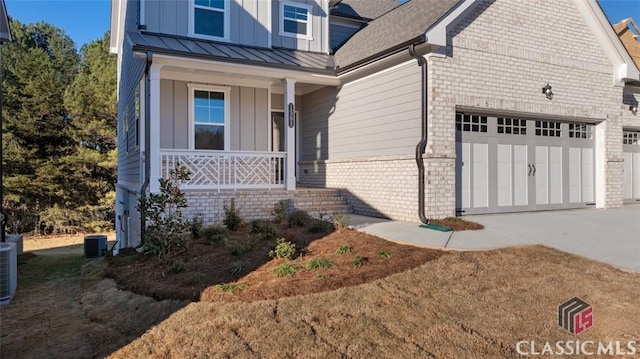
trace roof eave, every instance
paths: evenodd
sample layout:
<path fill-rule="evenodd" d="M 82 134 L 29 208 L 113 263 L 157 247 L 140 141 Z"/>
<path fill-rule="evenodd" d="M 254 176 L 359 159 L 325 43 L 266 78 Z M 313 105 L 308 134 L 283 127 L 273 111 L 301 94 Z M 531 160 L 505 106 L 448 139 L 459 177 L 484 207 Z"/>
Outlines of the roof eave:
<path fill-rule="evenodd" d="M 343 67 L 338 66 L 337 71 L 337 75 L 342 75 L 348 72 L 367 65 L 378 61 L 393 55 L 402 51 L 406 49 L 413 44 L 418 45 L 424 43 L 424 37 L 425 36 L 421 35 L 409 40 L 395 46 L 350 64 Z"/>

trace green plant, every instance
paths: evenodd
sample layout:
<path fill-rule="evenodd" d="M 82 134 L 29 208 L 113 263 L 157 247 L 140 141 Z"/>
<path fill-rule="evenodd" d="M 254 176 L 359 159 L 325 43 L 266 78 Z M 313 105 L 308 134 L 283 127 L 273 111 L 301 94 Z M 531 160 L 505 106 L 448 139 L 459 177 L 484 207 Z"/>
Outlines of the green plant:
<path fill-rule="evenodd" d="M 271 240 L 276 238 L 277 234 L 275 225 L 271 221 L 265 220 L 255 220 L 251 222 L 251 232 L 259 234 L 262 240 Z"/>
<path fill-rule="evenodd" d="M 269 251 L 269 256 L 273 258 L 277 258 L 292 259 L 295 253 L 295 246 L 292 242 L 288 241 L 284 238 L 278 238 L 276 247 L 273 250 Z"/>
<path fill-rule="evenodd" d="M 366 261 L 366 258 L 363 258 L 359 256 L 355 256 L 352 261 L 352 264 L 354 268 L 358 268 L 364 265 Z"/>
<path fill-rule="evenodd" d="M 235 256 L 241 256 L 252 251 L 255 246 L 255 242 L 248 238 L 244 239 L 240 239 L 232 242 L 228 244 L 228 248 L 230 253 Z"/>
<path fill-rule="evenodd" d="M 379 250 L 376 255 L 381 258 L 391 258 L 394 254 L 392 252 L 385 250 Z"/>
<path fill-rule="evenodd" d="M 235 198 L 231 198 L 228 205 L 226 202 L 223 207 L 225 214 L 223 221 L 223 224 L 231 231 L 236 231 L 240 226 L 242 222 L 242 217 L 241 219 L 240 213 L 236 206 Z"/>
<path fill-rule="evenodd" d="M 249 269 L 249 262 L 245 260 L 239 260 L 233 262 L 228 266 L 228 270 L 230 274 L 235 276 L 237 275 L 241 275 L 247 273 Z"/>
<path fill-rule="evenodd" d="M 169 174 L 168 178 L 160 178 L 160 193 L 151 193 L 147 196 L 143 195 L 139 200 L 138 209 L 145 223 L 142 240 L 146 252 L 157 256 L 163 261 L 169 254 L 178 254 L 187 250 L 190 229 L 188 223 L 182 219 L 182 209 L 188 207 L 185 194 L 180 188 L 180 184 L 190 179 L 190 172 L 183 166 L 176 164 Z"/>
<path fill-rule="evenodd" d="M 323 273 L 319 274 L 316 274 L 315 277 L 316 279 L 323 280 L 327 280 L 331 278 L 332 276 L 331 274 Z"/>
<path fill-rule="evenodd" d="M 287 217 L 287 221 L 290 227 L 304 227 L 310 222 L 311 218 L 307 212 L 302 210 L 296 209 Z"/>
<path fill-rule="evenodd" d="M 215 289 L 224 292 L 231 292 L 231 293 L 237 290 L 241 290 L 247 288 L 249 284 L 245 283 L 222 283 L 214 286 Z"/>
<path fill-rule="evenodd" d="M 274 222 L 279 223 L 280 223 L 286 219 L 286 215 L 288 206 L 288 200 L 281 200 L 274 204 L 271 214 L 274 218 Z"/>
<path fill-rule="evenodd" d="M 315 257 L 306 262 L 305 267 L 308 269 L 314 269 L 329 268 L 333 267 L 333 263 L 328 259 L 320 257 Z"/>
<path fill-rule="evenodd" d="M 350 222 L 350 216 L 347 214 L 335 214 L 333 217 L 333 223 L 335 228 L 340 230 L 349 228 Z"/>
<path fill-rule="evenodd" d="M 202 237 L 206 240 L 211 244 L 212 243 L 218 245 L 222 245 L 226 242 L 228 233 L 227 229 L 225 227 L 217 225 L 213 225 L 215 226 L 211 226 L 205 227 L 202 231 Z"/>
<path fill-rule="evenodd" d="M 343 254 L 350 253 L 352 249 L 350 246 L 342 245 L 344 246 L 340 246 L 336 251 L 337 254 Z"/>
<path fill-rule="evenodd" d="M 173 273 L 178 273 L 184 271 L 185 267 L 185 260 L 181 258 L 175 258 L 170 262 L 169 267 L 169 271 Z"/>
<path fill-rule="evenodd" d="M 329 223 L 323 220 L 313 220 L 309 226 L 307 230 L 311 233 L 321 233 L 329 231 L 330 227 Z"/>
<path fill-rule="evenodd" d="M 294 275 L 297 271 L 297 267 L 287 263 L 282 263 L 272 270 L 270 273 L 276 277 L 281 277 L 290 276 Z"/>
<path fill-rule="evenodd" d="M 193 239 L 194 238 L 201 238 L 203 234 L 204 226 L 203 217 L 200 215 L 197 216 L 188 221 L 188 226 L 190 230 Z"/>

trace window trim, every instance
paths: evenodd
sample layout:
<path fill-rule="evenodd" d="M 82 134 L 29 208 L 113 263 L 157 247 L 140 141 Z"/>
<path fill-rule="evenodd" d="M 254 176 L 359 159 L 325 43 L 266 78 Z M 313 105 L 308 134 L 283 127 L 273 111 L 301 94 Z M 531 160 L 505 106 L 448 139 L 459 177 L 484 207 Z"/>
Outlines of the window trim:
<path fill-rule="evenodd" d="M 189 105 L 188 114 L 188 142 L 189 150 L 200 151 L 230 151 L 230 146 L 231 135 L 230 130 L 230 98 L 231 88 L 224 86 L 217 86 L 189 83 L 188 85 L 188 107 Z M 195 149 L 195 117 L 194 113 L 195 105 L 195 91 L 201 91 L 216 92 L 220 92 L 224 94 L 224 150 Z"/>
<path fill-rule="evenodd" d="M 203 34 L 199 34 L 195 32 L 195 9 L 198 8 L 205 8 L 205 7 L 195 4 L 195 0 L 189 0 L 189 22 L 188 35 L 191 37 L 204 39 L 208 40 L 212 40 L 228 42 L 230 41 L 230 10 L 231 2 L 228 0 L 223 0 L 225 4 L 224 10 L 221 11 L 218 9 L 207 8 L 209 12 L 210 11 L 214 11 L 223 12 L 223 17 L 224 21 L 223 28 L 224 36 L 220 37 Z"/>
<path fill-rule="evenodd" d="M 308 40 L 313 40 L 312 32 L 313 26 L 312 27 L 313 18 L 313 6 L 296 2 L 290 1 L 280 1 L 279 12 L 279 30 L 278 34 L 281 36 L 294 38 Z M 303 8 L 307 10 L 308 15 L 307 24 L 307 34 L 301 34 L 286 32 L 284 29 L 284 23 L 285 19 L 284 14 L 284 9 L 285 5 L 299 8 Z M 293 21 L 299 22 L 301 21 L 294 20 Z"/>

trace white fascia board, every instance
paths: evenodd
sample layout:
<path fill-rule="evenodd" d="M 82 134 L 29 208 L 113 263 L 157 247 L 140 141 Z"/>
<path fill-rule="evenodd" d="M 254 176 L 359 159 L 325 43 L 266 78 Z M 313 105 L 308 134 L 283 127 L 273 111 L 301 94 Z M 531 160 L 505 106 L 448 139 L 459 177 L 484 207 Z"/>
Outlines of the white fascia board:
<path fill-rule="evenodd" d="M 425 31 L 425 42 L 434 45 L 445 47 L 447 44 L 447 33 L 452 28 L 460 21 L 466 17 L 481 1 L 479 0 L 466 0 L 451 10 L 435 24 Z"/>
<path fill-rule="evenodd" d="M 331 86 L 336 86 L 340 84 L 339 80 L 335 75 L 318 74 L 302 71 L 298 71 L 273 67 L 266 67 L 226 62 L 222 62 L 192 58 L 185 58 L 176 56 L 154 53 L 153 58 L 155 63 L 171 66 L 209 71 L 237 74 L 245 76 L 261 77 L 267 79 L 280 79 L 287 78 L 296 80 L 297 82 Z"/>
<path fill-rule="evenodd" d="M 640 78 L 640 72 L 619 39 L 605 15 L 596 1 L 597 0 L 572 0 L 575 6 L 583 17 L 586 24 L 592 32 L 598 42 L 605 53 L 609 58 L 614 68 L 614 84 L 620 86 L 625 82 L 630 81 L 638 81 Z"/>

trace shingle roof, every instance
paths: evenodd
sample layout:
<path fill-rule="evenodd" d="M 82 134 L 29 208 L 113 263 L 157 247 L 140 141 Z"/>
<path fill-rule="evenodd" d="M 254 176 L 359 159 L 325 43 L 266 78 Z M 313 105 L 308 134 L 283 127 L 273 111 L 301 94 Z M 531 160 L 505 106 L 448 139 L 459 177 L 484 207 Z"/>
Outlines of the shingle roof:
<path fill-rule="evenodd" d="M 334 57 L 326 54 L 279 48 L 269 49 L 231 44 L 163 34 L 149 33 L 128 32 L 127 35 L 133 44 L 133 51 L 150 51 L 157 53 L 229 62 L 298 70 L 334 74 Z"/>
<path fill-rule="evenodd" d="M 349 67 L 359 62 L 420 37 L 433 25 L 453 8 L 463 0 L 411 0 L 406 3 L 372 21 L 343 44 L 337 51 L 335 55 L 337 65 L 341 68 Z"/>
<path fill-rule="evenodd" d="M 331 10 L 331 14 L 334 15 L 348 17 L 361 20 L 371 20 L 379 17 L 401 5 L 402 3 L 395 0 L 342 0 L 336 7 Z"/>

